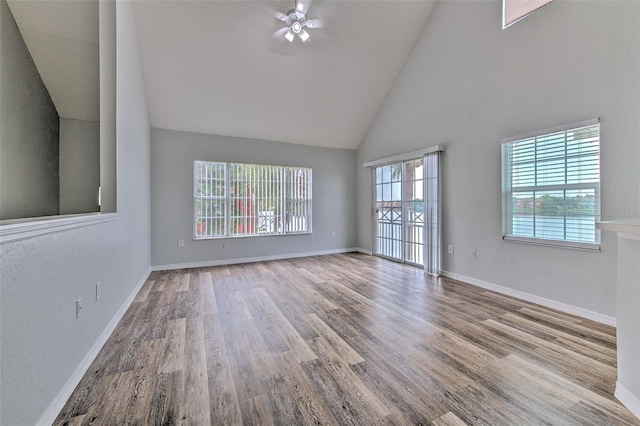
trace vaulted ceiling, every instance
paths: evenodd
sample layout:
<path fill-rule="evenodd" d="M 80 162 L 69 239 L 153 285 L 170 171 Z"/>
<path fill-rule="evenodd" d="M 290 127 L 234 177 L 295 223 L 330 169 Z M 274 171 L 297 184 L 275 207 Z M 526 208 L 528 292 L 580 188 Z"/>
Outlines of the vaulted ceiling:
<path fill-rule="evenodd" d="M 152 127 L 320 146 L 356 149 L 361 142 L 429 16 L 436 1 L 317 0 L 304 3 L 308 18 L 320 19 L 323 28 L 309 30 L 311 37 L 305 44 L 298 40 L 289 43 L 278 30 L 285 25 L 275 17 L 294 7 L 294 1 L 241 0 L 221 1 L 160 0 L 156 1 L 137 1 L 133 4 L 150 119 Z"/>
<path fill-rule="evenodd" d="M 100 84 L 99 79 L 98 0 L 31 1 L 19 0 L 8 0 L 9 7 L 27 47 L 60 117 L 89 121 L 98 121 L 100 116 L 99 99 Z"/>

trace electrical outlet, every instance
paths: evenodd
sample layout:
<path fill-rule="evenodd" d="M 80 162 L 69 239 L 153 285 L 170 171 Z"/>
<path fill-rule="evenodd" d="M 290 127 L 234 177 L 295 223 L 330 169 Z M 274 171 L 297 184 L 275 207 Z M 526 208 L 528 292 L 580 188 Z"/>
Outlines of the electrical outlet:
<path fill-rule="evenodd" d="M 100 299 L 101 295 L 101 283 L 99 282 L 97 283 L 96 284 L 95 297 L 96 301 Z"/>
<path fill-rule="evenodd" d="M 228 243 L 227 241 L 223 241 L 222 246 L 223 249 L 227 249 L 228 247 Z"/>
<path fill-rule="evenodd" d="M 476 258 L 477 256 L 477 251 L 478 250 L 474 249 L 471 254 L 472 259 L 473 258 Z"/>
<path fill-rule="evenodd" d="M 334 229 L 331 233 L 331 236 L 334 237 L 336 236 L 336 232 Z"/>
<path fill-rule="evenodd" d="M 80 312 L 82 308 L 81 302 L 82 300 L 83 299 L 79 298 L 76 301 L 76 319 L 78 319 L 80 315 Z"/>
<path fill-rule="evenodd" d="M 183 239 L 179 239 L 177 242 L 177 244 L 179 248 L 183 248 L 184 246 L 184 241 Z"/>
<path fill-rule="evenodd" d="M 454 246 L 452 245 L 448 245 L 448 254 L 453 254 L 454 252 Z"/>

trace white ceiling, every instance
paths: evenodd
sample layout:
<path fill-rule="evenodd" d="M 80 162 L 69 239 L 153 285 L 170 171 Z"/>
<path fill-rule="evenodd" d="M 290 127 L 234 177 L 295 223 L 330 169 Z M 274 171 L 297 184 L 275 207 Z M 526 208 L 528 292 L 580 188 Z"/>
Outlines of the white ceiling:
<path fill-rule="evenodd" d="M 91 121 L 99 121 L 99 59 L 98 30 L 98 0 L 31 1 L 19 0 L 8 0 L 8 4 L 28 49 L 60 117 Z"/>
<path fill-rule="evenodd" d="M 436 0 L 388 1 L 372 0 L 356 1 L 318 0 L 306 5 L 307 17 L 321 20 L 323 28 L 308 30 L 312 38 L 307 42 L 288 43 L 281 34 L 274 35 L 284 24 L 275 17 L 293 7 L 293 1 L 240 0 L 220 1 L 155 0 L 134 2 L 134 12 L 150 119 L 152 127 L 320 146 L 354 149 L 360 144 L 433 8 Z"/>

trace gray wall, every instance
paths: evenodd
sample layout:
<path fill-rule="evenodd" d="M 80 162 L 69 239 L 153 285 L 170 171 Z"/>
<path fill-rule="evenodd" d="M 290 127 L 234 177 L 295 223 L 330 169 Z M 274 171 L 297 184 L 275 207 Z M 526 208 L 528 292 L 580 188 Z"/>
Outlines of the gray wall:
<path fill-rule="evenodd" d="M 149 227 L 150 203 L 150 134 L 132 8 L 129 2 L 119 1 L 107 3 L 117 8 L 117 143 L 118 217 L 116 221 L 75 229 L 2 245 L 0 256 L 1 295 L 0 318 L 1 383 L 0 390 L 0 425 L 32 425 L 39 419 L 139 281 L 145 277 L 150 265 Z M 74 302 L 80 296 L 85 302 L 81 320 L 76 320 Z M 95 302 L 94 294 L 96 282 L 102 282 L 102 298 Z"/>
<path fill-rule="evenodd" d="M 57 215 L 59 211 L 59 177 L 58 173 L 59 127 L 58 114 L 46 88 L 43 83 L 5 0 L 1 0 L 0 5 L 1 33 L 0 60 L 0 220 L 51 215 Z"/>
<path fill-rule="evenodd" d="M 355 246 L 356 238 L 355 213 L 355 151 L 314 147 L 256 140 L 173 131 L 153 128 L 152 133 L 151 165 L 152 175 L 152 265 L 165 265 L 217 261 L 350 248 Z M 193 240 L 193 159 L 313 167 L 313 233 L 309 235 L 246 237 L 241 238 L 205 240 Z M 178 248 L 177 239 L 185 239 L 185 248 Z M 223 249 L 223 241 L 227 241 L 227 248 Z M 332 237 L 331 231 L 336 231 L 336 236 Z"/>
<path fill-rule="evenodd" d="M 97 122 L 60 118 L 60 140 L 59 163 L 60 185 L 60 215 L 96 212 L 100 210 L 98 203 L 98 188 L 100 184 L 100 123 Z"/>
<path fill-rule="evenodd" d="M 501 188 L 500 139 L 596 117 L 601 117 L 602 209 L 604 220 L 638 211 L 640 188 L 640 2 L 583 2 L 555 1 L 507 30 L 501 30 L 501 3 L 497 1 L 445 1 L 437 3 L 401 73 L 358 151 L 358 245 L 365 248 L 371 248 L 371 184 L 369 171 L 362 168 L 363 162 L 436 144 L 446 144 L 443 159 L 444 245 L 454 244 L 454 255 L 443 254 L 443 269 L 451 272 L 586 309 L 608 316 L 615 316 L 616 241 L 610 233 L 602 233 L 602 252 L 590 252 L 510 243 L 501 241 Z M 477 259 L 469 256 L 477 248 Z"/>

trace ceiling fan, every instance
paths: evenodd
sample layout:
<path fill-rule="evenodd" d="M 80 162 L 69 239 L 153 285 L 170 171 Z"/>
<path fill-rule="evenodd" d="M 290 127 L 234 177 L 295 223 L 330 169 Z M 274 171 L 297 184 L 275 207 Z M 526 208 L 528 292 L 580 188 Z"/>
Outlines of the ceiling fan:
<path fill-rule="evenodd" d="M 319 24 L 318 20 L 311 19 L 307 19 L 305 10 L 304 9 L 304 5 L 296 0 L 294 0 L 294 8 L 279 17 L 280 20 L 286 23 L 286 27 L 282 29 L 285 39 L 290 42 L 293 42 L 296 36 L 303 42 L 309 40 L 310 36 L 306 29 L 318 28 Z"/>

